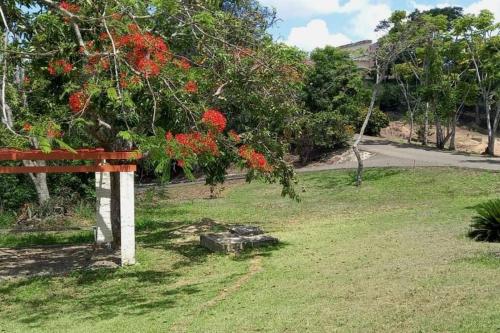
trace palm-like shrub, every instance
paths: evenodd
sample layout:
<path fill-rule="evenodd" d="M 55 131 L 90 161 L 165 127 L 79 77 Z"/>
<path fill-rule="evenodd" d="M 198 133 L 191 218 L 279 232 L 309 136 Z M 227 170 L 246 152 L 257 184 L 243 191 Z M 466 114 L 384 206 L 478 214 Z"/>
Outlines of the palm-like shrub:
<path fill-rule="evenodd" d="M 484 203 L 476 207 L 477 215 L 473 217 L 471 227 L 471 231 L 469 232 L 469 236 L 474 239 L 479 241 L 498 242 L 500 241 L 500 199 L 495 199 Z"/>

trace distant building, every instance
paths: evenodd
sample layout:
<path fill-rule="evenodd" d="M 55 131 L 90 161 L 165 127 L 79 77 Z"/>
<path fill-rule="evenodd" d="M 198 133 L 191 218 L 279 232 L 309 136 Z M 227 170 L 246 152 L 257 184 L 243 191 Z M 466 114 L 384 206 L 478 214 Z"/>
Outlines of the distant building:
<path fill-rule="evenodd" d="M 373 55 L 377 47 L 377 43 L 372 43 L 372 40 L 363 40 L 358 42 L 348 44 L 340 46 L 337 48 L 344 50 L 350 54 L 353 60 L 359 68 L 369 70 L 373 69 L 375 65 L 373 58 Z"/>

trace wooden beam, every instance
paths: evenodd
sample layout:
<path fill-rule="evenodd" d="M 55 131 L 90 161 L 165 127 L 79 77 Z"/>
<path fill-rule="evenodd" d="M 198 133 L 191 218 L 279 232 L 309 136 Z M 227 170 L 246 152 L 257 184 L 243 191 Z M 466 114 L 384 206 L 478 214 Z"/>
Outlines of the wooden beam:
<path fill-rule="evenodd" d="M 82 149 L 76 150 L 76 153 L 64 150 L 54 150 L 49 153 L 45 153 L 39 150 L 22 151 L 18 150 L 0 150 L 0 161 L 10 161 L 33 160 L 136 160 L 142 158 L 142 154 L 138 151 L 125 151 L 107 152 L 102 149 Z"/>
<path fill-rule="evenodd" d="M 117 165 L 105 164 L 103 165 L 92 165 L 70 166 L 16 166 L 10 167 L 0 166 L 0 174 L 16 174 L 39 173 L 83 173 L 106 172 L 135 172 L 137 168 L 136 165 Z"/>

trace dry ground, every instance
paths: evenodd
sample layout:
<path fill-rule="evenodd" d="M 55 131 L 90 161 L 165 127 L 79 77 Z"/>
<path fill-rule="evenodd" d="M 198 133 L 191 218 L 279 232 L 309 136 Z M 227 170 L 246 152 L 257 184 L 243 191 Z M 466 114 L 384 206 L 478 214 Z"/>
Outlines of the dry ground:
<path fill-rule="evenodd" d="M 456 147 L 457 151 L 469 153 L 480 154 L 484 152 L 487 146 L 487 135 L 462 126 L 458 126 L 456 136 Z M 406 141 L 410 132 L 407 124 L 401 121 L 394 121 L 390 123 L 389 127 L 382 129 L 381 133 L 381 137 L 393 140 L 402 140 Z M 432 135 L 429 138 L 429 142 L 435 144 L 436 140 L 434 128 L 432 126 L 430 130 Z M 495 154 L 500 156 L 500 138 L 497 138 L 496 145 Z M 414 143 L 419 141 L 415 133 L 413 136 Z"/>

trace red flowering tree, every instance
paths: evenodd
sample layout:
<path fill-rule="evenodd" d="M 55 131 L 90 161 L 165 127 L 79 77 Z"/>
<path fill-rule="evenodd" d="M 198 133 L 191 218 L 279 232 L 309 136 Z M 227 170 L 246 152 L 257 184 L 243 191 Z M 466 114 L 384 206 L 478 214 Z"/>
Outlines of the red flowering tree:
<path fill-rule="evenodd" d="M 293 196 L 293 171 L 283 160 L 287 145 L 286 138 L 293 125 L 293 115 L 299 108 L 297 102 L 303 69 L 303 54 L 282 45 L 273 44 L 264 32 L 274 16 L 251 0 L 228 6 L 225 1 L 215 2 L 209 7 L 186 1 L 183 6 L 176 6 L 176 1 L 129 1 L 64 1 L 44 0 L 22 1 L 7 0 L 7 5 L 2 7 L 4 46 L 6 50 L 4 82 L 14 82 L 2 97 L 3 109 L 9 108 L 13 115 L 0 132 L 1 144 L 17 147 L 36 146 L 48 151 L 55 146 L 101 146 L 109 150 L 140 148 L 147 157 L 146 162 L 158 173 L 168 176 L 172 168 L 182 169 L 190 176 L 193 170 L 203 172 L 209 184 L 223 182 L 228 166 L 237 165 L 248 169 L 248 179 L 260 176 L 271 182 L 279 181 L 288 195 Z"/>

